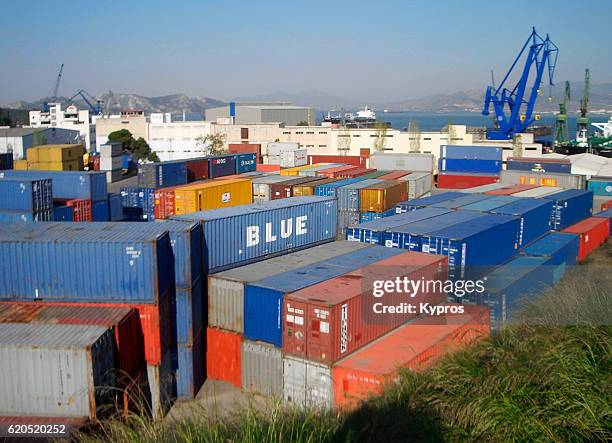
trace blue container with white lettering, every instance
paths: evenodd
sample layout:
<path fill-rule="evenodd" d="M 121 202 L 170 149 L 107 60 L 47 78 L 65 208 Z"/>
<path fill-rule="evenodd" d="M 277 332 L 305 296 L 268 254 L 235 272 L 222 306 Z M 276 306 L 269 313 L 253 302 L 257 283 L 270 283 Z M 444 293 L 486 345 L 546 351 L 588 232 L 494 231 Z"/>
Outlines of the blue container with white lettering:
<path fill-rule="evenodd" d="M 488 174 L 499 174 L 502 167 L 502 160 L 482 160 L 441 158 L 439 161 L 439 170 L 443 172 L 475 173 Z"/>
<path fill-rule="evenodd" d="M 245 153 L 241 154 L 235 154 L 235 171 L 237 174 L 251 172 L 256 170 L 256 161 L 257 157 L 255 153 Z"/>
<path fill-rule="evenodd" d="M 378 220 L 369 222 L 361 223 L 355 226 L 346 228 L 346 239 L 349 241 L 358 241 L 358 242 L 384 245 L 384 233 L 389 230 L 415 222 L 432 218 L 451 212 L 450 210 L 446 209 L 427 207 L 405 213 L 398 214 Z"/>
<path fill-rule="evenodd" d="M 142 210 L 141 215 L 141 220 L 148 221 L 154 221 L 154 199 L 155 189 L 153 188 L 137 187 L 122 187 L 120 193 L 122 201 L 122 206 L 125 208 L 138 208 Z M 132 217 L 127 219 L 132 220 Z"/>
<path fill-rule="evenodd" d="M 374 212 L 360 212 L 360 223 L 363 223 L 373 221 L 392 216 L 396 214 L 395 208 L 392 208 L 382 213 Z"/>
<path fill-rule="evenodd" d="M 315 195 L 327 197 L 336 196 L 336 192 L 338 188 L 352 184 L 364 180 L 363 178 L 356 177 L 358 178 L 351 178 L 337 181 L 337 182 L 330 183 L 323 185 L 317 186 L 315 189 Z"/>
<path fill-rule="evenodd" d="M 236 172 L 236 155 L 227 155 L 223 156 L 209 157 L 209 178 L 213 178 L 225 176 L 232 175 Z"/>
<path fill-rule="evenodd" d="M 52 183 L 53 198 L 58 199 L 86 199 L 94 201 L 103 200 L 107 198 L 107 191 L 106 172 L 102 171 L 50 171 L 28 170 L 2 170 L 0 173 L 0 178 L 37 179 L 51 179 Z"/>
<path fill-rule="evenodd" d="M 386 229 L 383 235 L 383 244 L 387 247 L 406 249 L 416 251 L 420 251 L 421 247 L 420 242 L 420 237 L 438 229 L 440 229 L 476 219 L 482 217 L 484 214 L 474 211 L 465 211 L 459 210 L 455 211 L 439 208 L 428 208 L 431 209 L 440 209 L 448 212 L 444 214 L 423 220 L 410 222 L 409 224 Z"/>
<path fill-rule="evenodd" d="M 538 199 L 524 198 L 504 206 L 502 206 L 490 212 L 494 214 L 517 216 L 520 220 L 520 227 L 517 240 L 520 248 L 530 243 L 550 231 L 550 219 L 552 212 L 552 201 L 543 199 Z"/>
<path fill-rule="evenodd" d="M 51 208 L 53 203 L 52 188 L 52 181 L 48 179 L 4 178 L 0 180 L 0 208 L 4 209 L 33 212 L 43 211 Z"/>
<path fill-rule="evenodd" d="M 309 196 L 273 200 L 260 203 L 173 216 L 172 219 L 179 220 L 199 221 L 203 224 L 204 234 L 204 246 L 208 270 L 212 273 L 240 266 L 274 256 L 333 240 L 337 233 L 338 211 L 336 198 Z"/>
<path fill-rule="evenodd" d="M 307 266 L 265 278 L 245 286 L 244 311 L 244 336 L 249 339 L 263 341 L 281 348 L 283 335 L 282 324 L 282 313 L 284 296 L 291 293 L 349 272 L 387 258 L 403 253 L 404 251 L 374 246 L 345 254 Z"/>
<path fill-rule="evenodd" d="M 49 209 L 34 212 L 28 211 L 8 209 L 0 209 L 0 222 L 28 222 L 51 221 L 53 220 L 53 210 Z"/>
<path fill-rule="evenodd" d="M 479 277 L 487 273 L 494 267 L 506 261 L 518 253 L 517 237 L 520 227 L 520 220 L 516 217 L 500 215 L 481 214 L 479 218 L 433 231 L 420 237 L 421 252 L 448 256 L 448 273 L 449 279 L 462 279 Z"/>
<path fill-rule="evenodd" d="M 541 197 L 544 199 L 553 201 L 551 221 L 551 229 L 556 230 L 561 230 L 591 216 L 593 204 L 593 191 L 571 189 Z"/>
<path fill-rule="evenodd" d="M 460 192 L 451 191 L 447 192 L 444 192 L 432 195 L 433 196 L 424 197 L 399 203 L 396 207 L 396 213 L 402 213 L 430 206 L 434 204 L 460 197 L 465 196 L 465 194 Z"/>

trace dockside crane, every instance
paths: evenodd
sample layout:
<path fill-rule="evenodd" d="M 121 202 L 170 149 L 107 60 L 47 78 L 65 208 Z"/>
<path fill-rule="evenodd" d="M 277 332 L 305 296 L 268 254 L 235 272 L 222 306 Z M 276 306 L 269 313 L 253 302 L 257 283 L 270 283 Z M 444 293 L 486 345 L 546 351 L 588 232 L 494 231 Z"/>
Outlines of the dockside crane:
<path fill-rule="evenodd" d="M 588 128 L 589 124 L 588 111 L 588 106 L 590 90 L 590 72 L 588 68 L 585 71 L 584 88 L 583 95 L 580 101 L 580 115 L 577 120 L 577 141 L 581 139 L 588 140 Z"/>
<path fill-rule="evenodd" d="M 79 95 L 88 106 L 93 115 L 102 115 L 103 106 L 104 102 L 101 100 L 97 99 L 90 94 L 84 89 L 79 89 L 68 101 L 69 103 L 73 101 Z M 95 104 L 91 103 L 95 101 Z"/>
<path fill-rule="evenodd" d="M 533 115 L 534 108 L 540 89 L 545 68 L 548 70 L 548 82 L 552 87 L 559 49 L 550 39 L 547 34 L 544 40 L 536 31 L 534 26 L 531 33 L 503 79 L 497 87 L 491 85 L 487 87 L 482 114 L 489 115 L 492 104 L 496 118 L 496 127 L 488 132 L 488 138 L 496 140 L 510 140 L 517 134 L 523 133 L 535 120 L 539 120 L 539 115 Z M 526 54 L 525 63 L 519 81 L 514 87 L 506 86 L 511 75 L 524 54 Z M 526 90 L 532 68 L 535 68 L 533 85 L 528 96 L 526 98 Z"/>
<path fill-rule="evenodd" d="M 59 70 L 55 83 L 54 88 L 48 93 L 47 98 L 43 103 L 42 110 L 44 112 L 49 112 L 49 103 L 55 102 L 57 100 L 57 96 L 63 72 L 64 64 L 62 63 Z"/>
<path fill-rule="evenodd" d="M 556 117 L 556 131 L 554 141 L 554 146 L 561 146 L 565 144 L 569 141 L 568 114 L 567 110 L 570 97 L 570 85 L 569 81 L 566 81 L 565 84 L 563 100 L 559 104 L 559 112 Z"/>

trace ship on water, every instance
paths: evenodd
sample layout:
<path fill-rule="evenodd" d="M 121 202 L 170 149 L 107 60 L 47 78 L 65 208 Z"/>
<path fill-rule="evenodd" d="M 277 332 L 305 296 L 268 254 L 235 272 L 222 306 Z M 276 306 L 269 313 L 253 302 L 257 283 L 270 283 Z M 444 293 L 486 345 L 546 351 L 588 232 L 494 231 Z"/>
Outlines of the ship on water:
<path fill-rule="evenodd" d="M 325 123 L 330 123 L 336 125 L 342 125 L 351 128 L 373 128 L 378 122 L 378 124 L 382 123 L 388 127 L 391 126 L 389 122 L 381 122 L 377 121 L 377 117 L 375 111 L 371 109 L 366 105 L 364 108 L 354 112 L 345 113 L 342 109 L 341 111 L 333 110 L 328 111 L 326 116 L 321 120 Z"/>

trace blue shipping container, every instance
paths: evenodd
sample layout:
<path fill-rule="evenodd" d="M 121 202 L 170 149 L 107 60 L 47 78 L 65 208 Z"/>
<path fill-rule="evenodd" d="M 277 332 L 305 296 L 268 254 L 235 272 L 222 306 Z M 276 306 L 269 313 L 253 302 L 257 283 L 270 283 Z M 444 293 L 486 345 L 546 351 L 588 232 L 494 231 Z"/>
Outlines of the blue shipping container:
<path fill-rule="evenodd" d="M 338 201 L 338 211 L 346 211 L 359 212 L 360 208 L 360 189 L 370 186 L 372 186 L 382 182 L 382 180 L 374 179 L 368 179 L 337 188 L 336 193 Z"/>
<path fill-rule="evenodd" d="M 140 222 L 145 220 L 147 220 L 143 218 L 143 211 L 141 208 L 133 207 L 125 207 L 123 208 L 124 220 L 127 220 L 125 221 Z"/>
<path fill-rule="evenodd" d="M 244 309 L 244 336 L 252 340 L 260 340 L 274 345 L 278 347 L 282 347 L 282 319 L 283 299 L 285 295 L 341 275 L 384 259 L 403 253 L 404 251 L 378 247 L 371 247 L 342 255 L 310 265 L 262 279 L 256 282 L 247 284 L 245 288 Z"/>
<path fill-rule="evenodd" d="M 491 146 L 477 146 L 455 145 L 441 145 L 440 152 L 440 158 L 455 159 L 482 160 L 502 161 L 503 152 L 503 148 Z"/>
<path fill-rule="evenodd" d="M 109 215 L 110 221 L 123 221 L 125 218 L 123 211 L 122 198 L 121 194 L 109 194 L 108 200 L 109 204 Z"/>
<path fill-rule="evenodd" d="M 556 267 L 562 266 L 567 267 L 571 267 L 577 265 L 577 260 L 579 248 L 579 237 L 574 234 L 568 233 L 550 232 L 541 238 L 530 244 L 521 251 L 521 255 L 541 257 L 549 257 L 549 265 Z M 555 284 L 562 275 L 562 272 L 561 275 L 554 276 L 554 282 Z"/>
<path fill-rule="evenodd" d="M 450 191 L 448 192 L 444 192 L 425 197 L 420 198 L 399 203 L 396 207 L 396 213 L 402 213 L 430 206 L 434 204 L 460 197 L 465 196 L 465 194 L 460 192 Z"/>
<path fill-rule="evenodd" d="M 461 196 L 456 198 L 432 204 L 431 206 L 434 207 L 449 209 L 458 209 L 460 208 L 465 209 L 464 207 L 471 204 L 484 201 L 491 199 L 495 197 L 494 195 L 480 194 L 469 194 L 461 193 Z"/>
<path fill-rule="evenodd" d="M 450 212 L 420 221 L 411 222 L 405 225 L 389 228 L 384 232 L 383 237 L 384 246 L 389 247 L 420 251 L 420 236 L 436 230 L 482 217 L 484 214 L 474 211 L 454 211 L 443 209 Z M 440 209 L 442 208 L 429 208 L 432 209 Z"/>
<path fill-rule="evenodd" d="M 48 171 L 26 170 L 10 170 L 6 171 L 0 171 L 0 178 L 18 178 L 41 179 L 50 178 L 52 182 L 53 199 L 88 199 L 94 201 L 105 200 L 107 197 L 107 191 L 106 172 L 100 171 Z"/>
<path fill-rule="evenodd" d="M 517 237 L 520 226 L 520 220 L 516 217 L 500 215 L 492 215 L 486 214 L 469 221 L 433 231 L 420 237 L 421 252 L 444 255 L 448 257 L 448 273 L 449 279 L 477 278 L 489 272 L 493 267 L 506 261 L 518 253 Z"/>
<path fill-rule="evenodd" d="M 13 154 L 11 153 L 0 153 L 0 170 L 9 170 L 13 169 Z"/>
<path fill-rule="evenodd" d="M 323 185 L 317 186 L 315 189 L 315 195 L 320 196 L 329 197 L 336 196 L 336 192 L 338 188 L 352 184 L 364 180 L 364 179 L 357 177 L 358 178 L 353 178 L 341 180 Z"/>
<path fill-rule="evenodd" d="M 293 197 L 254 204 L 186 214 L 171 217 L 176 220 L 200 221 L 204 226 L 204 247 L 208 271 L 212 273 L 240 266 L 294 250 L 330 241 L 336 237 L 338 217 L 337 199 L 311 196 L 309 197 Z"/>
<path fill-rule="evenodd" d="M 593 204 L 593 191 L 571 189 L 542 197 L 543 199 L 552 200 L 553 204 L 551 220 L 551 229 L 556 230 L 561 230 L 591 216 Z"/>
<path fill-rule="evenodd" d="M 103 201 L 95 202 L 92 203 L 92 220 L 102 222 L 106 221 L 110 221 L 109 214 L 109 204 L 107 199 Z"/>
<path fill-rule="evenodd" d="M 520 198 L 511 196 L 494 196 L 491 198 L 475 202 L 461 207 L 462 210 L 467 210 L 483 212 L 490 212 L 498 208 L 520 200 Z"/>
<path fill-rule="evenodd" d="M 561 163 L 559 162 L 550 162 L 515 158 L 513 159 L 508 159 L 507 164 L 507 169 L 510 170 L 531 171 L 545 173 L 543 172 L 556 173 L 571 173 L 571 164 L 569 161 Z"/>
<path fill-rule="evenodd" d="M 373 221 L 392 216 L 396 214 L 396 212 L 395 208 L 392 208 L 382 213 L 374 212 L 364 212 L 360 213 L 360 223 L 363 223 Z"/>
<path fill-rule="evenodd" d="M 70 222 L 74 221 L 74 208 L 71 206 L 57 206 L 53 208 L 53 221 L 57 221 Z"/>
<path fill-rule="evenodd" d="M 375 221 L 363 223 L 346 229 L 346 239 L 349 241 L 355 241 L 374 244 L 385 245 L 384 238 L 384 232 L 388 230 L 423 220 L 429 219 L 435 217 L 451 212 L 450 210 L 446 209 L 426 207 L 406 213 L 398 214 L 382 219 Z"/>
<path fill-rule="evenodd" d="M 177 288 L 175 301 L 176 307 L 176 341 L 178 345 L 189 346 L 193 346 L 196 335 L 204 325 L 203 315 L 208 306 L 204 306 L 204 293 L 203 284 L 207 282 L 202 276 L 193 283 L 193 288 Z"/>
<path fill-rule="evenodd" d="M 177 345 L 177 357 L 174 366 L 176 374 L 176 393 L 178 398 L 194 398 L 198 392 L 204 381 L 205 373 L 205 345 L 203 342 L 203 336 L 205 332 L 199 331 L 193 345 Z"/>
<path fill-rule="evenodd" d="M 497 332 L 511 320 L 514 312 L 522 306 L 522 301 L 526 301 L 547 289 L 552 285 L 552 267 L 548 265 L 549 258 L 543 257 L 535 257 L 521 256 L 488 274 L 485 286 L 485 292 L 469 297 L 471 302 L 490 307 L 491 325 L 491 330 Z"/>
<path fill-rule="evenodd" d="M 236 168 L 236 156 L 232 155 L 227 155 L 223 156 L 211 157 L 209 160 L 209 178 L 213 178 L 231 175 L 235 174 Z"/>
<path fill-rule="evenodd" d="M 588 182 L 587 189 L 591 191 L 596 195 L 603 196 L 612 196 L 612 178 L 592 178 Z"/>
<path fill-rule="evenodd" d="M 139 165 L 138 172 L 138 183 L 141 187 L 154 188 L 173 186 L 185 184 L 188 182 L 187 173 L 187 167 L 184 159 L 175 161 L 161 162 L 156 163 L 144 164 Z"/>
<path fill-rule="evenodd" d="M 612 208 L 600 212 L 595 215 L 595 217 L 598 217 L 607 218 L 611 220 L 610 232 L 612 235 Z"/>
<path fill-rule="evenodd" d="M 256 163 L 257 157 L 255 153 L 246 153 L 242 154 L 235 154 L 235 171 L 237 174 L 249 172 L 252 172 L 256 170 Z"/>
<path fill-rule="evenodd" d="M 47 223 L 15 223 L 4 226 L 0 233 L 0 261 L 3 265 L 0 269 L 0 299 L 137 303 L 156 304 L 169 292 L 172 257 L 168 232 L 151 234 L 141 229 L 140 224 L 91 222 L 87 223 L 71 223 L 51 222 Z"/>
<path fill-rule="evenodd" d="M 439 161 L 439 170 L 445 172 L 459 172 L 491 174 L 498 174 L 502 168 L 502 162 L 497 160 L 482 160 L 460 159 L 441 158 Z"/>
<path fill-rule="evenodd" d="M 552 212 L 552 201 L 543 199 L 532 199 L 524 198 L 491 211 L 492 214 L 510 215 L 520 218 L 520 227 L 517 239 L 519 247 L 523 247 L 550 231 L 550 219 Z"/>
<path fill-rule="evenodd" d="M 49 179 L 27 179 L 5 178 L 0 180 L 0 208 L 33 212 L 40 211 L 51 208 L 53 203 L 52 186 L 52 181 Z"/>
<path fill-rule="evenodd" d="M 142 220 L 151 221 L 155 219 L 154 214 L 154 200 L 155 188 L 131 187 L 122 187 L 120 193 L 122 201 L 122 206 L 125 208 L 140 208 L 142 211 Z"/>
<path fill-rule="evenodd" d="M 51 209 L 48 209 L 36 212 L 23 211 L 17 210 L 4 209 L 0 209 L 0 221 L 5 222 L 28 222 L 53 221 L 53 213 Z"/>

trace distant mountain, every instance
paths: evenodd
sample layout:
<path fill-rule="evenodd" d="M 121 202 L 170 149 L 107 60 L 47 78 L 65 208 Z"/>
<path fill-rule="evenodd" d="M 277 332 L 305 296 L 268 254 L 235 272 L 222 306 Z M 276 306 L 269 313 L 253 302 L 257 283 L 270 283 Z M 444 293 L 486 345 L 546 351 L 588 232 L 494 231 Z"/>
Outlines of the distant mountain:
<path fill-rule="evenodd" d="M 176 94 L 158 97 L 147 97 L 134 94 L 114 93 L 110 92 L 96 97 L 105 103 L 105 112 L 109 112 L 116 113 L 123 109 L 141 109 L 148 113 L 153 112 L 168 112 L 179 113 L 184 111 L 188 113 L 203 113 L 205 109 L 218 106 L 222 106 L 226 102 L 202 96 L 190 97 L 184 94 Z M 8 104 L 7 108 L 29 110 L 42 108 L 45 99 L 41 99 L 34 102 L 29 102 L 21 101 Z M 67 97 L 61 97 L 57 99 L 65 107 L 70 104 L 74 104 L 81 108 L 87 108 L 86 103 L 82 99 L 75 100 L 69 103 Z"/>
<path fill-rule="evenodd" d="M 345 109 L 350 110 L 365 106 L 364 104 L 356 101 L 347 99 L 336 95 L 317 90 L 309 90 L 296 93 L 276 92 L 255 96 L 237 97 L 232 100 L 238 102 L 286 102 L 295 105 L 313 107 L 318 110 Z"/>

